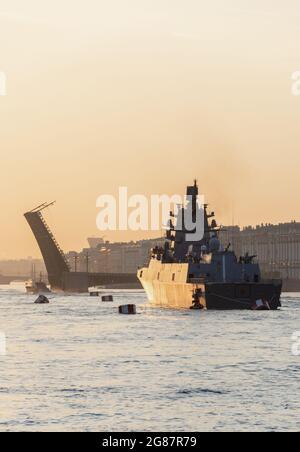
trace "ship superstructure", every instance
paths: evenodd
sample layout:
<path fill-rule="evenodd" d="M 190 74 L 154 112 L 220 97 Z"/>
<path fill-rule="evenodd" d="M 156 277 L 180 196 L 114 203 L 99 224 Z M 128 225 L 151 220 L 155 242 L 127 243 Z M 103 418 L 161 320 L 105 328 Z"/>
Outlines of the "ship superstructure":
<path fill-rule="evenodd" d="M 277 309 L 280 305 L 280 298 L 282 287 L 282 280 L 264 280 L 261 275 L 259 264 L 255 262 L 255 257 L 247 253 L 243 256 L 237 257 L 230 244 L 224 249 L 221 244 L 218 235 L 220 229 L 217 224 L 214 213 L 208 213 L 208 205 L 198 205 L 198 188 L 196 180 L 194 185 L 187 188 L 188 204 L 180 208 L 177 215 L 172 214 L 173 219 L 169 223 L 166 242 L 163 248 L 157 247 L 153 249 L 149 266 L 138 271 L 138 277 L 142 284 L 150 301 L 158 305 L 177 308 L 215 309 L 219 310 L 226 309 Z M 198 217 L 203 219 L 203 237 L 197 241 L 187 239 L 191 233 L 185 225 L 185 214 L 187 210 L 192 213 L 192 218 L 194 225 Z M 180 217 L 180 229 L 175 225 Z"/>

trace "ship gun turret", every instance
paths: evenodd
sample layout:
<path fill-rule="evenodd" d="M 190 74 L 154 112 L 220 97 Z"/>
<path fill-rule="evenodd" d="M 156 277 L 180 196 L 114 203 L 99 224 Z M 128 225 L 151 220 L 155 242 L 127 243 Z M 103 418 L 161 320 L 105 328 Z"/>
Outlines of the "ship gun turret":
<path fill-rule="evenodd" d="M 244 254 L 246 255 L 240 257 L 240 263 L 245 264 L 252 264 L 254 260 L 257 256 L 258 255 L 249 255 L 249 253 Z"/>

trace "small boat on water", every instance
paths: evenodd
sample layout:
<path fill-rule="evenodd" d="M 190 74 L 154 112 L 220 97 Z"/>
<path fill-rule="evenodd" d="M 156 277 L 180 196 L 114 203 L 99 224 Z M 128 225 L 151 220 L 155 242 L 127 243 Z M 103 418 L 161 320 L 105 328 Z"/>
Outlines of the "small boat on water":
<path fill-rule="evenodd" d="M 36 294 L 47 294 L 51 293 L 50 289 L 47 286 L 43 281 L 36 281 L 30 280 L 25 283 L 26 292 L 29 294 L 35 295 Z"/>
<path fill-rule="evenodd" d="M 32 265 L 31 274 L 31 279 L 25 282 L 25 288 L 27 293 L 30 294 L 34 295 L 39 294 L 47 294 L 51 293 L 51 292 L 47 285 L 44 281 L 47 278 L 44 278 L 42 272 L 40 272 L 39 277 L 38 279 L 36 276 L 36 271 L 35 264 Z"/>

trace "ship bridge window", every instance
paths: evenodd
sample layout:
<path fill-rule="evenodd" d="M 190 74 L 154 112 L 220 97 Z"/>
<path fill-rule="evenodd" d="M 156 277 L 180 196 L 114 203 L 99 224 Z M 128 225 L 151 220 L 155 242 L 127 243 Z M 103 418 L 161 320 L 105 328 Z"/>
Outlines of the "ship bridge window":
<path fill-rule="evenodd" d="M 160 277 L 160 273 L 158 273 L 157 278 L 159 281 Z"/>
<path fill-rule="evenodd" d="M 176 276 L 174 272 L 172 276 L 172 281 L 175 281 Z"/>
<path fill-rule="evenodd" d="M 141 279 L 143 275 L 143 271 L 141 271 L 140 273 L 140 277 Z"/>

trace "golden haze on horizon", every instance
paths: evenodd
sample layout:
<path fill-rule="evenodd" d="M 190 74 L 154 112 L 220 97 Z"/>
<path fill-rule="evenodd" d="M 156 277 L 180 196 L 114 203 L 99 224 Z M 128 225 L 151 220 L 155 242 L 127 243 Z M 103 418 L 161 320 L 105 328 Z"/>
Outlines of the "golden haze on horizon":
<path fill-rule="evenodd" d="M 149 195 L 153 193 L 183 193 L 186 186 L 197 176 L 201 190 L 215 212 L 220 223 L 231 225 L 234 205 L 234 217 L 241 225 L 300 220 L 298 204 L 299 192 L 300 98 L 291 96 L 291 74 L 300 68 L 299 44 L 300 40 L 300 6 L 298 1 L 290 0 L 288 4 L 279 0 L 213 0 L 209 3 L 197 0 L 138 0 L 84 1 L 55 0 L 50 2 L 2 0 L 0 10 L 0 70 L 7 74 L 7 97 L 0 97 L 1 195 L 1 212 L 0 258 L 40 256 L 34 240 L 22 214 L 44 201 L 58 200 L 58 204 L 47 213 L 47 218 L 64 250 L 79 249 L 86 245 L 86 236 L 103 234 L 96 229 L 96 198 L 103 193 L 115 193 L 120 185 L 128 186 L 129 192 Z M 105 234 L 108 239 L 128 239 L 145 237 L 145 233 Z"/>

